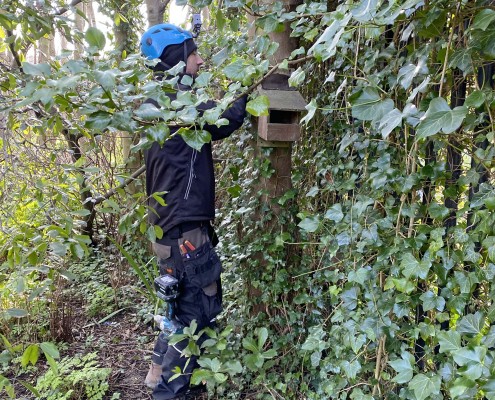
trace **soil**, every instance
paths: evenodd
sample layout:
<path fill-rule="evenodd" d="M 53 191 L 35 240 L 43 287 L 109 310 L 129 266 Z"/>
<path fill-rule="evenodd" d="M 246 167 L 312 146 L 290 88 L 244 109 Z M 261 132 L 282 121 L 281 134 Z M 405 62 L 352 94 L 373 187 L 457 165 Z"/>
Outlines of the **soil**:
<path fill-rule="evenodd" d="M 110 399 L 114 393 L 120 393 L 120 400 L 145 400 L 152 399 L 151 392 L 144 384 L 144 380 L 149 368 L 154 339 L 156 335 L 151 328 L 141 323 L 137 323 L 135 315 L 122 313 L 107 321 L 84 328 L 79 331 L 80 338 L 76 338 L 71 347 L 73 351 L 77 351 L 77 345 L 82 343 L 86 348 L 85 352 L 98 351 L 99 358 L 101 367 L 107 367 L 113 369 L 109 378 L 109 389 L 104 399 Z M 86 342 L 94 343 L 94 349 L 87 348 Z"/>
<path fill-rule="evenodd" d="M 93 352 L 98 354 L 98 366 L 111 368 L 111 373 L 109 377 L 109 389 L 103 400 L 110 400 L 115 393 L 120 393 L 120 400 L 152 400 L 151 391 L 143 384 L 150 364 L 150 359 L 156 333 L 148 326 L 142 323 L 137 323 L 138 318 L 131 312 L 125 310 L 102 323 L 88 322 L 87 317 L 79 316 L 74 316 L 72 320 L 72 338 L 66 341 L 65 348 L 60 349 L 61 357 L 83 355 Z M 41 357 L 37 364 L 36 374 L 24 374 L 17 377 L 7 376 L 14 385 L 17 400 L 32 400 L 36 398 L 22 385 L 20 381 L 36 384 L 37 376 L 47 370 L 48 365 L 43 365 L 44 357 Z M 0 394 L 0 399 L 4 399 L 5 391 Z M 78 310 L 73 310 L 74 314 L 78 315 Z"/>

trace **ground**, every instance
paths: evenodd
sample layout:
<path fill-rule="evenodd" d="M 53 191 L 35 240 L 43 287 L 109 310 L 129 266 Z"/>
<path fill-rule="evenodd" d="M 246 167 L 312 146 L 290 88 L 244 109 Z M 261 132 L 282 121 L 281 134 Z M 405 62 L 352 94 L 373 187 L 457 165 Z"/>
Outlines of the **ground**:
<path fill-rule="evenodd" d="M 120 400 L 141 400 L 152 399 L 151 392 L 144 384 L 144 379 L 148 371 L 155 333 L 147 326 L 141 323 L 136 323 L 136 317 L 124 313 L 99 325 L 94 325 L 82 331 L 85 336 L 94 338 L 95 347 L 98 351 L 101 366 L 112 368 L 112 372 L 109 381 L 110 388 L 105 399 L 110 399 L 114 393 L 120 393 Z M 86 338 L 81 337 L 77 342 L 84 343 Z M 105 344 L 100 347 L 99 343 Z"/>
<path fill-rule="evenodd" d="M 61 357 L 74 356 L 94 352 L 98 353 L 98 366 L 111 368 L 111 373 L 109 377 L 109 389 L 103 400 L 110 400 L 114 394 L 120 393 L 120 400 L 145 400 L 152 399 L 150 390 L 143 384 L 149 365 L 154 338 L 156 334 L 150 327 L 143 323 L 138 323 L 138 318 L 131 312 L 125 310 L 102 323 L 90 322 L 85 318 L 74 318 L 72 326 L 72 339 L 67 341 L 64 345 L 59 345 Z M 38 368 L 17 377 L 9 376 L 14 385 L 17 400 L 31 400 L 36 398 L 20 383 L 23 381 L 35 386 L 37 377 L 47 370 L 48 366 L 44 364 L 44 357 L 37 364 Z M 0 399 L 7 399 L 5 391 L 0 394 Z"/>

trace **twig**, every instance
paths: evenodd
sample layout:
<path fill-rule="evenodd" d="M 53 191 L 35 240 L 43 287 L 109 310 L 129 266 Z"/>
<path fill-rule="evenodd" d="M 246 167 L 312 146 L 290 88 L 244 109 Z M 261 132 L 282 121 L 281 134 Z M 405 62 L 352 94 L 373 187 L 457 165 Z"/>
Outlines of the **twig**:
<path fill-rule="evenodd" d="M 247 89 L 227 104 L 229 106 L 244 96 L 249 94 L 253 91 L 265 80 L 280 68 L 284 62 L 281 62 L 271 68 L 266 74 Z M 307 56 L 293 60 L 287 62 L 287 65 L 293 65 L 301 63 L 313 58 L 312 54 Z"/>
<path fill-rule="evenodd" d="M 461 3 L 461 1 L 459 1 L 457 7 L 456 13 L 453 15 L 452 20 L 452 24 L 451 31 L 449 35 L 448 43 L 446 49 L 445 59 L 440 80 L 439 97 L 442 97 L 442 92 L 444 80 L 449 59 L 449 50 L 451 46 L 452 41 L 455 30 L 455 26 L 454 22 L 457 22 L 455 17 L 459 14 Z"/>
<path fill-rule="evenodd" d="M 116 193 L 118 189 L 124 188 L 132 182 L 146 170 L 146 167 L 143 165 L 138 169 L 128 178 L 118 186 L 111 189 L 108 192 L 101 196 L 99 196 L 95 199 L 94 204 L 95 205 L 96 205 L 106 200 L 112 196 Z"/>
<path fill-rule="evenodd" d="M 70 10 L 68 9 L 71 8 L 83 2 L 83 0 L 74 0 L 66 7 L 62 8 L 55 13 L 54 16 L 61 15 Z"/>
<path fill-rule="evenodd" d="M 377 351 L 377 356 L 375 368 L 375 378 L 377 382 L 373 389 L 372 394 L 374 397 L 377 393 L 380 393 L 379 380 L 382 369 L 382 357 L 384 356 L 384 352 L 386 336 L 382 336 L 380 339 L 379 344 Z"/>

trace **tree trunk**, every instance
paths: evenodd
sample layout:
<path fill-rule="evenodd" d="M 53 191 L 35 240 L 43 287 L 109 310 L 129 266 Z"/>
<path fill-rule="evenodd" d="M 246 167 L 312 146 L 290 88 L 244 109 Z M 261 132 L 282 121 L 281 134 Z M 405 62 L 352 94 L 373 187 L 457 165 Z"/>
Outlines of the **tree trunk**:
<path fill-rule="evenodd" d="M 164 16 L 165 10 L 170 1 L 171 0 L 146 0 L 147 18 L 148 26 L 150 27 L 164 22 Z"/>

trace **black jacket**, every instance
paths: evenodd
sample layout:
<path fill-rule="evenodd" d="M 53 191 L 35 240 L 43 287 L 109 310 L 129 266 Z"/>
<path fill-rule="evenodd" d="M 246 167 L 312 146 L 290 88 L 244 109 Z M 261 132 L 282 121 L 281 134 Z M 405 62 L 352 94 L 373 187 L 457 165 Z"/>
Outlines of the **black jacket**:
<path fill-rule="evenodd" d="M 212 220 L 215 216 L 215 185 L 211 143 L 205 143 L 199 152 L 187 145 L 180 135 L 176 135 L 166 140 L 163 146 L 156 142 L 144 152 L 146 167 L 146 188 L 148 197 L 157 192 L 168 192 L 163 197 L 167 206 L 161 206 L 153 197 L 149 197 L 149 220 L 151 224 L 160 226 L 164 232 L 183 222 Z M 221 116 L 229 121 L 228 125 L 218 127 L 214 125 L 205 125 L 203 129 L 210 133 L 213 140 L 219 140 L 229 136 L 242 125 L 246 112 L 246 95 L 230 106 Z M 202 111 L 215 107 L 215 103 L 211 101 L 201 105 L 197 110 Z M 156 102 L 148 99 L 153 105 L 158 106 Z M 178 130 L 171 127 L 171 133 Z"/>

